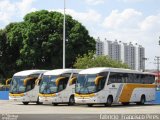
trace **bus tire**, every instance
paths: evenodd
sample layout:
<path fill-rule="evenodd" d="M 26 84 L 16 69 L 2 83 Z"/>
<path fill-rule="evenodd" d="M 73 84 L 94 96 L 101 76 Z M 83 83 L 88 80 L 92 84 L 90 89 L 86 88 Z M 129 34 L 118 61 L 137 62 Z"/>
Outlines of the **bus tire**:
<path fill-rule="evenodd" d="M 94 105 L 92 104 L 88 104 L 87 103 L 88 107 L 92 107 Z"/>
<path fill-rule="evenodd" d="M 137 105 L 144 105 L 144 104 L 146 101 L 145 95 L 142 95 L 140 101 L 141 102 L 137 102 Z"/>
<path fill-rule="evenodd" d="M 73 95 L 71 96 L 70 96 L 68 105 L 71 106 L 75 104 L 75 102 L 74 95 Z"/>
<path fill-rule="evenodd" d="M 106 106 L 111 107 L 111 106 L 113 102 L 113 98 L 110 94 L 110 96 L 108 96 L 107 101 L 105 105 Z"/>
<path fill-rule="evenodd" d="M 42 105 L 44 103 L 39 101 L 39 96 L 36 103 L 38 105 Z"/>
<path fill-rule="evenodd" d="M 23 102 L 24 105 L 28 105 L 30 103 L 28 102 Z"/>
<path fill-rule="evenodd" d="M 59 104 L 57 103 L 52 103 L 52 105 L 57 106 Z"/>
<path fill-rule="evenodd" d="M 122 102 L 122 105 L 127 106 L 125 105 L 129 105 L 129 102 Z"/>

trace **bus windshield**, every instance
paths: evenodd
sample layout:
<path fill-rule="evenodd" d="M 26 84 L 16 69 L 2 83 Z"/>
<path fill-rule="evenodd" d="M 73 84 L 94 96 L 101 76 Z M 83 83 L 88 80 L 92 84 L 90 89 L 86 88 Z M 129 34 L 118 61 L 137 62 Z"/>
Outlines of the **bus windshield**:
<path fill-rule="evenodd" d="M 25 76 L 26 77 L 22 76 L 14 76 L 12 79 L 10 86 L 10 93 L 21 93 L 25 92 L 26 88 L 26 86 L 24 84 L 24 79 L 27 77 Z"/>
<path fill-rule="evenodd" d="M 104 84 L 105 84 L 106 77 L 102 77 L 100 81 L 99 81 L 97 85 L 95 81 L 97 77 L 97 74 L 79 74 L 76 85 L 76 93 L 86 94 L 89 93 L 94 93 L 99 91 L 104 88 Z"/>
<path fill-rule="evenodd" d="M 58 89 L 57 88 L 56 84 L 56 80 L 58 77 L 59 76 L 54 76 L 44 75 L 40 84 L 40 93 L 45 94 L 51 94 L 56 93 Z"/>

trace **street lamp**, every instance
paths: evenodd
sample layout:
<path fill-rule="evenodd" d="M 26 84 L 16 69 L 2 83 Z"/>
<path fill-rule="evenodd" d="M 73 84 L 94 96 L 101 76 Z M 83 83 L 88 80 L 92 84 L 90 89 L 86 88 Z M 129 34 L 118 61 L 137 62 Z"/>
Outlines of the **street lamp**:
<path fill-rule="evenodd" d="M 144 73 L 145 71 L 145 61 L 149 59 L 148 58 L 142 57 L 143 65 L 143 69 L 142 67 L 143 71 Z"/>
<path fill-rule="evenodd" d="M 2 51 L 0 51 L 0 57 L 2 57 Z"/>
<path fill-rule="evenodd" d="M 65 0 L 64 1 L 64 13 L 63 26 L 63 69 L 65 69 Z"/>

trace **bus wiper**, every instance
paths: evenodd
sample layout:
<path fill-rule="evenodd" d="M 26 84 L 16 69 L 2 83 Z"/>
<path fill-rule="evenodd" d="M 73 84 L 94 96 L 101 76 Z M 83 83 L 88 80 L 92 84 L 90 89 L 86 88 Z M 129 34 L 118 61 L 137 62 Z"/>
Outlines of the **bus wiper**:
<path fill-rule="evenodd" d="M 80 89 L 78 93 L 80 94 L 80 92 L 83 87 L 84 86 L 80 87 Z"/>
<path fill-rule="evenodd" d="M 89 94 L 89 91 L 88 86 L 90 85 L 86 85 L 85 87 L 87 90 Z"/>

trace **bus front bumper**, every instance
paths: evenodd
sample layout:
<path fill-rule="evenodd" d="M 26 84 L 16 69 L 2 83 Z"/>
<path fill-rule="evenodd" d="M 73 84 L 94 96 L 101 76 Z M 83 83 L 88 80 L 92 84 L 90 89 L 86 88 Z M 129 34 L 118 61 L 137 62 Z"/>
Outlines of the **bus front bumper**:
<path fill-rule="evenodd" d="M 53 101 L 53 97 L 44 97 L 40 96 L 39 99 L 40 102 L 47 103 L 52 103 Z"/>
<path fill-rule="evenodd" d="M 96 97 L 90 97 L 86 98 L 80 97 L 75 97 L 75 103 L 80 104 L 95 104 L 100 103 L 100 100 Z"/>
<path fill-rule="evenodd" d="M 9 96 L 9 100 L 13 102 L 29 102 L 30 101 L 28 97 L 22 96 Z"/>

